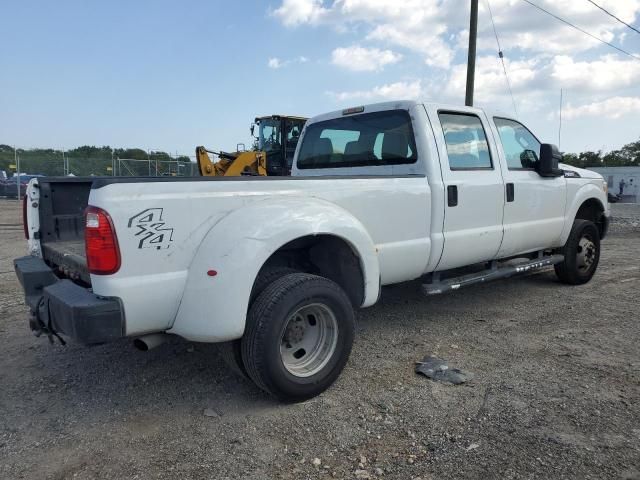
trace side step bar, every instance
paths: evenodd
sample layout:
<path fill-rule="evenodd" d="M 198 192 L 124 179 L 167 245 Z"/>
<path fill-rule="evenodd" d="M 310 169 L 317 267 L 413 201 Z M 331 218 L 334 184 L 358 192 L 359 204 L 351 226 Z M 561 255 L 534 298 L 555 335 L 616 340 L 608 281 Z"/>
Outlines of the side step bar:
<path fill-rule="evenodd" d="M 456 290 L 469 285 L 486 282 L 498 279 L 505 278 L 518 274 L 529 272 L 560 263 L 564 260 L 564 256 L 559 254 L 554 254 L 514 265 L 498 267 L 496 262 L 491 262 L 491 268 L 480 272 L 442 280 L 439 279 L 439 272 L 433 273 L 433 282 L 429 283 L 424 283 L 422 286 L 424 293 L 428 295 L 433 295 L 447 292 L 452 290 Z"/>

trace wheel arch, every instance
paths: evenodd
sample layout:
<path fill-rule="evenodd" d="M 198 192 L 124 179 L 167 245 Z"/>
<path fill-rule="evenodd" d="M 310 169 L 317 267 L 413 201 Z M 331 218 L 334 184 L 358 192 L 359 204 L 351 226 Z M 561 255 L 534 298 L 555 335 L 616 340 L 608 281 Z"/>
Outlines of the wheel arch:
<path fill-rule="evenodd" d="M 603 191 L 594 184 L 587 184 L 580 188 L 574 196 L 572 202 L 567 211 L 565 218 L 565 222 L 561 238 L 561 244 L 564 245 L 570 234 L 574 220 L 579 219 L 592 220 L 598 228 L 601 238 L 606 234 L 606 221 L 605 214 L 606 210 L 605 206 L 606 198 Z"/>
<path fill-rule="evenodd" d="M 604 237 L 605 229 L 605 224 L 604 215 L 605 209 L 601 201 L 596 198 L 592 197 L 585 200 L 580 206 L 577 211 L 574 219 L 582 219 L 592 221 L 598 229 L 600 238 Z"/>
<path fill-rule="evenodd" d="M 312 198 L 280 197 L 256 202 L 232 212 L 214 226 L 207 234 L 195 254 L 189 270 L 187 281 L 178 312 L 170 332 L 194 341 L 219 342 L 240 338 L 244 330 L 251 291 L 261 269 L 272 262 L 281 260 L 284 251 L 304 251 L 316 273 L 326 275 L 344 288 L 356 308 L 372 305 L 377 300 L 380 286 L 380 276 L 376 247 L 363 225 L 347 211 L 328 201 Z M 334 248 L 342 258 L 349 260 L 349 265 L 343 268 L 330 258 Z M 215 270 L 215 276 L 206 275 L 209 270 Z M 348 284 L 355 280 L 355 285 Z M 360 274 L 359 282 L 356 272 Z"/>
<path fill-rule="evenodd" d="M 267 258 L 258 272 L 254 285 L 263 271 L 270 268 L 280 266 L 292 267 L 301 272 L 316 274 L 327 278 L 338 284 L 345 291 L 353 306 L 361 306 L 365 301 L 365 275 L 361 257 L 353 244 L 343 237 L 334 234 L 324 233 L 303 236 L 290 241 L 280 247 Z"/>

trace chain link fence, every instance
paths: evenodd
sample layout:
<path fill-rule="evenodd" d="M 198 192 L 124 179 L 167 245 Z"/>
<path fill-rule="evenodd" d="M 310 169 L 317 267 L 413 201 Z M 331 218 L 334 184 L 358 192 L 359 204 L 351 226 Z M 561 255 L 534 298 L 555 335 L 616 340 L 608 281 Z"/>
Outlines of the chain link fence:
<path fill-rule="evenodd" d="M 165 152 L 144 151 L 139 149 L 121 150 L 113 150 L 109 148 L 83 147 L 68 152 L 51 149 L 31 149 L 0 145 L 0 196 L 16 197 L 20 189 L 18 184 L 27 180 L 33 175 L 54 176 L 141 176 L 145 177 L 172 176 L 190 177 L 199 175 L 195 157 L 191 155 L 169 154 Z M 82 152 L 89 150 L 91 155 L 82 155 Z M 135 157 L 125 154 L 134 152 Z"/>
<path fill-rule="evenodd" d="M 114 172 L 114 176 L 199 176 L 198 168 L 196 163 L 191 161 L 187 162 L 186 161 L 158 159 L 151 159 L 144 160 L 140 159 L 116 158 L 113 165 Z"/>

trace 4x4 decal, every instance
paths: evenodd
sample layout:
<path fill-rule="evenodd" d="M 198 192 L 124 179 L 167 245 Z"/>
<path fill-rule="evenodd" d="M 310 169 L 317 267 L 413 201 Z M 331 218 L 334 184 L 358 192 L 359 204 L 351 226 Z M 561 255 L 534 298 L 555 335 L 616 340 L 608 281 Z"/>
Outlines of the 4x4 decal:
<path fill-rule="evenodd" d="M 164 249 L 169 248 L 173 239 L 173 228 L 167 227 L 162 217 L 163 213 L 163 208 L 150 208 L 142 211 L 130 218 L 128 222 L 128 228 L 136 228 L 137 230 L 133 235 L 139 238 L 138 249 L 149 248 Z"/>

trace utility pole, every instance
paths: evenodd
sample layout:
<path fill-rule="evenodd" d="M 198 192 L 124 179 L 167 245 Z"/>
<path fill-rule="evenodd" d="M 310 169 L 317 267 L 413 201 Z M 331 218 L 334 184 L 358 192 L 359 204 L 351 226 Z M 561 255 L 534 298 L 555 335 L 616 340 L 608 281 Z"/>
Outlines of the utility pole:
<path fill-rule="evenodd" d="M 477 30 L 478 16 L 478 0 L 471 0 L 470 24 L 469 31 L 468 61 L 467 68 L 467 75 L 465 101 L 465 106 L 473 106 L 474 86 L 475 71 L 476 51 Z"/>

